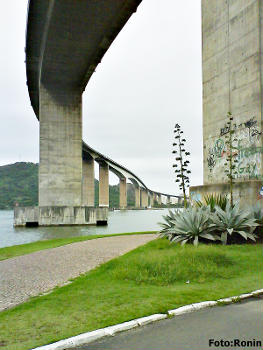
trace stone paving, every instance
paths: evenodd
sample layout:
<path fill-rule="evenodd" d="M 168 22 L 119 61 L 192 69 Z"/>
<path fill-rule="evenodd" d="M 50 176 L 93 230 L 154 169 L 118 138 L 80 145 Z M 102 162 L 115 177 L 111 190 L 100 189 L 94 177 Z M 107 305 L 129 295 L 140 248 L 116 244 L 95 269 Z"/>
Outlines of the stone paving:
<path fill-rule="evenodd" d="M 68 280 L 76 277 L 88 271 L 109 260 L 124 254 L 156 238 L 156 234 L 147 234 L 143 235 L 119 236 L 102 238 L 75 243 L 51 249 L 44 250 L 2 261 L 0 261 L 0 311 L 4 310 L 24 302 L 31 297 L 50 291 L 55 287 L 65 285 Z"/>

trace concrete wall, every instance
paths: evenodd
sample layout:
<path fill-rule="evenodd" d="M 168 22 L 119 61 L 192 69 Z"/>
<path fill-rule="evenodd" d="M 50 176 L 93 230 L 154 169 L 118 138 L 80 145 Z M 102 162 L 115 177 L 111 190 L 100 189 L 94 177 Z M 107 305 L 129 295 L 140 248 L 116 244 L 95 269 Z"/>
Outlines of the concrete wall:
<path fill-rule="evenodd" d="M 202 47 L 203 75 L 203 112 L 204 184 L 221 183 L 226 182 L 225 168 L 224 164 L 227 156 L 226 135 L 228 131 L 226 125 L 228 112 L 231 112 L 234 118 L 235 128 L 235 135 L 238 141 L 233 145 L 237 148 L 235 157 L 238 161 L 237 166 L 237 181 L 258 180 L 263 180 L 263 173 L 262 116 L 262 40 L 263 35 L 262 30 L 263 5 L 261 0 L 202 0 L 202 29 L 203 43 Z"/>
<path fill-rule="evenodd" d="M 262 186 L 262 182 L 255 180 L 248 181 L 238 182 L 234 184 L 233 195 L 234 202 L 240 201 L 240 205 L 243 207 L 254 205 L 258 202 L 263 205 L 263 197 L 260 193 Z M 212 185 L 196 186 L 190 188 L 190 194 L 191 200 L 198 201 L 202 201 L 205 195 L 212 194 L 218 194 L 229 195 L 229 184 L 210 184 Z"/>

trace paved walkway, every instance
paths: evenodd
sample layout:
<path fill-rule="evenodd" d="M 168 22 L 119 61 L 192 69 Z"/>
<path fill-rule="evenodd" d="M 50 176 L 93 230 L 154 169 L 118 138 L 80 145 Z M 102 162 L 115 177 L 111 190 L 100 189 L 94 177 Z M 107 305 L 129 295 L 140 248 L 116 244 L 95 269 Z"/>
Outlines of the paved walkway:
<path fill-rule="evenodd" d="M 144 235 L 118 236 L 102 238 L 83 242 L 79 242 L 56 248 L 44 250 L 30 254 L 5 260 L 0 262 L 0 311 L 12 307 L 25 301 L 29 298 L 51 290 L 55 287 L 64 285 L 68 280 L 88 271 L 109 260 L 124 254 L 156 238 L 156 234 L 146 234 Z"/>

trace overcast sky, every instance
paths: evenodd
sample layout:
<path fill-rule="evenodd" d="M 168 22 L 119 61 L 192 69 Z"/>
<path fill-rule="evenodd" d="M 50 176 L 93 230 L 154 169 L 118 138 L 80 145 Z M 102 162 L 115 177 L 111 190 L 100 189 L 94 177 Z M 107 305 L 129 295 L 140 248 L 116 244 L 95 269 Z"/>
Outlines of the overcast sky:
<path fill-rule="evenodd" d="M 187 141 L 186 147 L 191 153 L 191 185 L 202 185 L 202 100 L 201 65 L 201 1 L 193 0 L 178 1 L 172 0 L 143 0 L 137 11 L 131 18 L 107 52 L 90 81 L 83 96 L 83 139 L 92 147 L 128 168 L 141 178 L 147 186 L 153 190 L 177 194 L 179 190 L 174 181 L 172 148 L 174 124 L 179 123 L 184 131 Z M 23 161 L 38 162 L 38 137 L 39 127 L 30 104 L 26 84 L 24 49 L 27 5 L 27 0 L 13 0 L 4 2 L 1 7 L 0 22 L 1 54 L 0 58 L 1 68 L 0 91 L 1 110 L 0 139 L 0 165 Z M 110 183 L 117 183 L 117 179 L 113 174 L 110 179 Z"/>

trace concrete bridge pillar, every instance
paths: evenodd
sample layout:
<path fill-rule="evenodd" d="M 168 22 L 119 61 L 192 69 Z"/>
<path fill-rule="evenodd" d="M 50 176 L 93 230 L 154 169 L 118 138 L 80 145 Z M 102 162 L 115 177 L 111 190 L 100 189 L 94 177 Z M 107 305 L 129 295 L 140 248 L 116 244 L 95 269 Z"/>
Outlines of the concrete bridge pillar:
<path fill-rule="evenodd" d="M 123 209 L 127 208 L 127 189 L 126 178 L 120 178 L 119 185 L 119 196 L 120 194 L 119 203 L 120 209 Z"/>
<path fill-rule="evenodd" d="M 149 193 L 150 199 L 150 206 L 153 207 L 154 205 L 154 194 L 153 193 Z"/>
<path fill-rule="evenodd" d="M 138 185 L 134 185 L 135 193 L 135 208 L 139 208 L 141 207 L 140 202 L 140 195 L 141 197 L 140 190 L 140 186 Z"/>
<path fill-rule="evenodd" d="M 148 207 L 148 193 L 146 189 L 145 188 L 141 188 L 141 207 L 146 208 Z"/>
<path fill-rule="evenodd" d="M 159 195 L 157 195 L 158 199 L 158 204 L 161 205 L 162 203 L 162 197 L 159 193 Z"/>
<path fill-rule="evenodd" d="M 155 193 L 153 193 L 153 201 L 155 205 L 155 202 L 157 202 L 157 194 Z"/>
<path fill-rule="evenodd" d="M 82 205 L 87 206 L 93 207 L 94 205 L 95 190 L 94 181 L 95 174 L 94 173 L 94 159 L 92 158 L 87 160 L 83 160 L 82 171 Z"/>
<path fill-rule="evenodd" d="M 99 206 L 102 207 L 109 207 L 109 168 L 108 164 L 104 163 L 100 163 L 99 166 Z"/>
<path fill-rule="evenodd" d="M 48 91 L 43 87 L 40 87 L 39 98 L 40 144 L 39 179 L 39 206 L 81 206 L 82 198 L 82 105 L 81 93 L 73 91 L 53 94 Z"/>
<path fill-rule="evenodd" d="M 171 198 L 172 197 L 168 196 L 166 198 L 166 204 L 169 205 L 171 204 Z"/>

